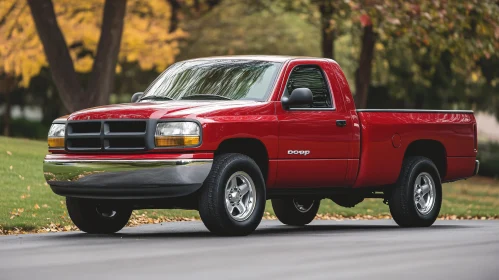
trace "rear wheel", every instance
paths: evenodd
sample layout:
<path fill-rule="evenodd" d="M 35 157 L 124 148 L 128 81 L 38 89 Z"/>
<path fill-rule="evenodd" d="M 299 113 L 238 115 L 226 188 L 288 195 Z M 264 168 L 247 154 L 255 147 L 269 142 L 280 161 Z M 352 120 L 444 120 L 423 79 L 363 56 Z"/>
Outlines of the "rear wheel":
<path fill-rule="evenodd" d="M 320 204 L 320 200 L 308 199 L 272 199 L 272 205 L 274 212 L 279 220 L 284 224 L 288 225 L 297 226 L 302 226 L 308 224 L 313 221 L 318 211 Z"/>
<path fill-rule="evenodd" d="M 389 196 L 389 205 L 392 216 L 396 223 L 403 227 L 424 227 L 431 226 L 437 218 L 440 211 L 442 200 L 442 189 L 439 172 L 434 164 L 430 159 L 423 157 L 408 157 L 404 161 L 399 179 L 396 185 L 392 190 Z"/>
<path fill-rule="evenodd" d="M 82 231 L 93 234 L 109 234 L 114 233 L 122 229 L 127 223 L 133 210 L 123 207 L 114 207 L 97 200 L 67 197 L 66 202 L 68 213 L 74 224 Z"/>
<path fill-rule="evenodd" d="M 257 164 L 249 157 L 245 155 L 233 153 L 218 155 L 215 159 L 210 173 L 204 183 L 199 198 L 199 211 L 201 219 L 207 228 L 212 232 L 219 235 L 246 235 L 254 231 L 261 221 L 265 206 L 265 183 L 261 172 Z"/>

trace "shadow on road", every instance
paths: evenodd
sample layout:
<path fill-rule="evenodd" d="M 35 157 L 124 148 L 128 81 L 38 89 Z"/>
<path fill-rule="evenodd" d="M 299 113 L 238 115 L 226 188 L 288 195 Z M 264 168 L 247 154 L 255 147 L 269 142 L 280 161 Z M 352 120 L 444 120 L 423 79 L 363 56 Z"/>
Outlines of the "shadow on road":
<path fill-rule="evenodd" d="M 268 236 L 291 235 L 298 234 L 302 235 L 327 234 L 352 234 L 369 231 L 397 231 L 401 232 L 408 231 L 435 231 L 445 229 L 471 228 L 474 226 L 464 225 L 434 225 L 428 228 L 401 228 L 396 225 L 343 225 L 336 224 L 332 225 L 310 225 L 303 227 L 296 227 L 283 225 L 261 226 L 253 233 L 246 238 L 257 238 L 263 236 Z M 171 225 L 166 226 L 154 225 L 154 230 L 152 225 L 147 225 L 135 228 L 128 228 L 121 232 L 110 235 L 92 235 L 78 232 L 71 234 L 48 236 L 48 238 L 61 239 L 77 239 L 81 238 L 85 239 L 102 238 L 135 238 L 183 238 L 181 239 L 202 237 L 209 238 L 238 238 L 236 237 L 220 237 L 213 234 L 207 230 L 198 226 L 194 227 L 187 227 L 181 224 L 185 222 L 177 222 L 175 228 Z M 127 231 L 133 230 L 132 233 Z"/>

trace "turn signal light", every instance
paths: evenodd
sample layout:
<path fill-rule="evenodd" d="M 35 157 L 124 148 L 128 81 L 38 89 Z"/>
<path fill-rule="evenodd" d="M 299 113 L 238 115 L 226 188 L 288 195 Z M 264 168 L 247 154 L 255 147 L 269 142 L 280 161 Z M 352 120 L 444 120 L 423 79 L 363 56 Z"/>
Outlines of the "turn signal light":
<path fill-rule="evenodd" d="M 165 147 L 184 146 L 195 146 L 199 144 L 200 142 L 200 137 L 196 135 L 194 136 L 182 135 L 178 135 L 180 136 L 156 136 L 155 139 L 155 143 L 156 147 Z"/>
<path fill-rule="evenodd" d="M 64 137 L 49 137 L 48 140 L 48 147 L 51 148 L 64 148 Z"/>

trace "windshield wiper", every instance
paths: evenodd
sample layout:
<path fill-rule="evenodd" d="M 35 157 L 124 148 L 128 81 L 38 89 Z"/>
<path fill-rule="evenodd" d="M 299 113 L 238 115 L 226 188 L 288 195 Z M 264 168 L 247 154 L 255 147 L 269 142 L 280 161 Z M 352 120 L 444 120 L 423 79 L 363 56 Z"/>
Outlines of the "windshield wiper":
<path fill-rule="evenodd" d="M 206 99 L 213 100 L 211 99 L 222 100 L 233 100 L 233 99 L 228 97 L 212 94 L 192 94 L 194 95 L 190 95 L 182 97 L 181 99 Z"/>
<path fill-rule="evenodd" d="M 156 96 L 152 95 L 150 96 L 146 96 L 140 99 L 139 101 L 146 100 L 172 100 L 174 99 L 164 96 Z"/>

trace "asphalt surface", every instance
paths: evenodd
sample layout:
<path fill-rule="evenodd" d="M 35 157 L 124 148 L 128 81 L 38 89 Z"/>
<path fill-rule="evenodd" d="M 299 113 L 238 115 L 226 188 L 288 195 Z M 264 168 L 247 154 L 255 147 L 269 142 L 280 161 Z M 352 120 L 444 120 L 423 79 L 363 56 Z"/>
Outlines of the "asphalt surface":
<path fill-rule="evenodd" d="M 215 237 L 208 233 L 201 222 L 178 222 L 127 228 L 112 236 L 91 236 L 80 232 L 9 236 L 0 236 L 0 279 L 187 279 L 403 279 L 499 279 L 499 221 L 438 221 L 431 228 L 415 229 L 400 229 L 391 221 L 315 221 L 305 229 L 284 226 L 275 221 L 264 221 L 255 233 L 246 237 Z"/>

